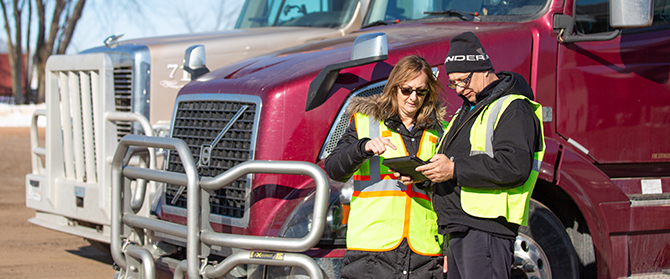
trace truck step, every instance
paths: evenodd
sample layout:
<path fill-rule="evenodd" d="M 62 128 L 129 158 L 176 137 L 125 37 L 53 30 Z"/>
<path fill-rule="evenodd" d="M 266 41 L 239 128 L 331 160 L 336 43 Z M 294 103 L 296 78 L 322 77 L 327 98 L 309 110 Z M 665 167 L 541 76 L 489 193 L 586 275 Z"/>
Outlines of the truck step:
<path fill-rule="evenodd" d="M 630 199 L 632 207 L 641 206 L 666 206 L 670 205 L 670 193 L 662 193 L 658 194 L 632 194 L 628 195 L 629 200 Z"/>
<path fill-rule="evenodd" d="M 618 279 L 670 279 L 670 269 L 666 270 L 661 271 L 663 272 L 647 273 L 634 274 L 629 277 L 621 277 Z"/>

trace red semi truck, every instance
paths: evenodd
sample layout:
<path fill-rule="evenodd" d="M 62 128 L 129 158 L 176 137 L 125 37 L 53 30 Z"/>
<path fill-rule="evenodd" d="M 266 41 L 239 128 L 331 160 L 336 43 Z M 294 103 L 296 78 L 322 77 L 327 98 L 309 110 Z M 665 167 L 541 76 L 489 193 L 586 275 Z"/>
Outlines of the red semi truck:
<path fill-rule="evenodd" d="M 205 53 L 210 60 L 209 67 L 217 68 L 248 58 L 304 43 L 339 37 L 361 28 L 363 16 L 367 11 L 369 0 L 245 0 L 234 30 L 216 32 L 178 35 L 120 41 L 118 36 L 111 36 L 105 41 L 105 45 L 86 50 L 76 55 L 54 55 L 49 58 L 46 70 L 46 110 L 37 111 L 33 118 L 46 116 L 45 145 L 38 146 L 38 129 L 35 120 L 31 128 L 31 148 L 32 170 L 26 177 L 26 206 L 36 211 L 29 222 L 50 229 L 82 237 L 101 250 L 108 250 L 110 239 L 110 209 L 109 162 L 120 138 L 128 134 L 137 134 L 167 136 L 174 102 L 179 89 L 191 79 L 189 72 L 182 65 L 185 50 L 195 44 L 202 46 L 193 51 Z M 159 165 L 163 155 L 152 153 L 147 160 L 133 159 L 138 164 Z M 151 197 L 155 191 L 155 183 L 139 184 L 149 190 L 147 195 Z"/>
<path fill-rule="evenodd" d="M 250 59 L 215 70 L 186 85 L 176 97 L 170 139 L 133 136 L 122 139 L 113 164 L 116 180 L 112 230 L 112 255 L 128 278 L 153 270 L 153 257 L 182 276 L 215 278 L 231 270 L 237 276 L 252 278 L 291 278 L 304 274 L 337 278 L 344 250 L 350 183 L 329 183 L 309 166 L 321 165 L 344 131 L 349 119 L 343 113 L 349 98 L 380 93 L 393 66 L 400 58 L 414 53 L 425 57 L 442 83 L 449 82 L 442 66 L 452 37 L 465 31 L 476 32 L 497 70 L 517 71 L 527 79 L 543 108 L 546 153 L 532 198 L 529 227 L 521 227 L 515 244 L 514 278 L 668 278 L 670 267 L 670 136 L 670 1 L 582 0 L 535 0 L 426 1 L 372 0 L 370 10 L 387 10 L 384 17 L 368 12 L 364 24 L 381 24 L 340 38 L 305 45 Z M 151 209 L 156 219 L 135 218 L 123 196 L 136 195 L 122 183 L 122 177 L 152 179 L 163 183 Z M 121 160 L 130 146 L 151 146 L 171 149 L 163 173 L 125 166 Z M 461 99 L 450 89 L 443 93 L 450 113 L 460 106 Z M 124 241 L 130 232 L 146 238 L 134 242 Z M 298 256 L 307 254 L 321 270 L 313 271 L 314 263 Z"/>

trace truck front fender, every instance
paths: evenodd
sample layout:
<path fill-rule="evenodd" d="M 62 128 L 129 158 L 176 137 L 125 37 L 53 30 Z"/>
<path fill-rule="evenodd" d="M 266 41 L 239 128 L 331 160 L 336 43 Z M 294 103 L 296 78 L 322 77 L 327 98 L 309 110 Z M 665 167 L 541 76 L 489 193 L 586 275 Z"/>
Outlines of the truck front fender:
<path fill-rule="evenodd" d="M 547 150 L 543 164 L 543 170 L 545 164 L 550 165 L 546 162 L 553 162 L 553 176 L 547 169 L 546 173 L 541 171 L 542 178 L 552 186 L 558 186 L 577 207 L 585 221 L 592 241 L 597 265 L 597 274 L 608 274 L 612 255 L 612 247 L 609 236 L 611 230 L 607 222 L 608 211 L 602 205 L 617 202 L 628 202 L 629 200 L 619 187 L 604 173 L 594 165 L 592 160 L 573 148 L 572 146 L 553 139 L 546 139 Z M 555 207 L 551 209 L 558 215 L 561 210 Z"/>

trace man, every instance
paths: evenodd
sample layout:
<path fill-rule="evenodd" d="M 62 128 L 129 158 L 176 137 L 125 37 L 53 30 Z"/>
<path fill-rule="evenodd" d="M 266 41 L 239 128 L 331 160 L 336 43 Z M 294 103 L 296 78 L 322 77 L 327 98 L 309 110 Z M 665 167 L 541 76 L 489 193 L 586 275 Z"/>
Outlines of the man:
<path fill-rule="evenodd" d="M 416 168 L 435 183 L 433 204 L 438 216 L 439 233 L 445 235 L 444 254 L 447 258 L 448 278 L 510 278 L 513 261 L 513 244 L 520 225 L 527 225 L 529 200 L 535 183 L 544 151 L 544 142 L 541 123 L 541 105 L 535 103 L 533 91 L 521 75 L 510 72 L 495 73 L 491 62 L 479 40 L 473 32 L 465 32 L 452 39 L 444 67 L 450 79 L 448 87 L 454 89 L 465 101 L 450 123 L 438 149 L 438 154 L 431 159 L 432 163 Z"/>

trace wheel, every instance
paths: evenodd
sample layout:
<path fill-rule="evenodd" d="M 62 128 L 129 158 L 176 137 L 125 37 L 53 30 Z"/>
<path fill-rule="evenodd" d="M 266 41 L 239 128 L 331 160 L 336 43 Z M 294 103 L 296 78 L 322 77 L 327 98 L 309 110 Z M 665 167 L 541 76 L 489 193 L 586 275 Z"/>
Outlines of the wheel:
<path fill-rule="evenodd" d="M 529 211 L 529 222 L 528 226 L 521 226 L 514 245 L 514 265 L 512 271 L 512 278 L 547 279 L 579 278 L 579 262 L 571 241 L 567 233 L 565 228 L 556 215 L 552 213 L 549 209 L 535 200 L 531 200 Z"/>
<path fill-rule="evenodd" d="M 111 253 L 110 244 L 90 239 L 86 239 L 89 243 L 93 247 L 106 254 L 107 255 L 111 255 Z"/>

